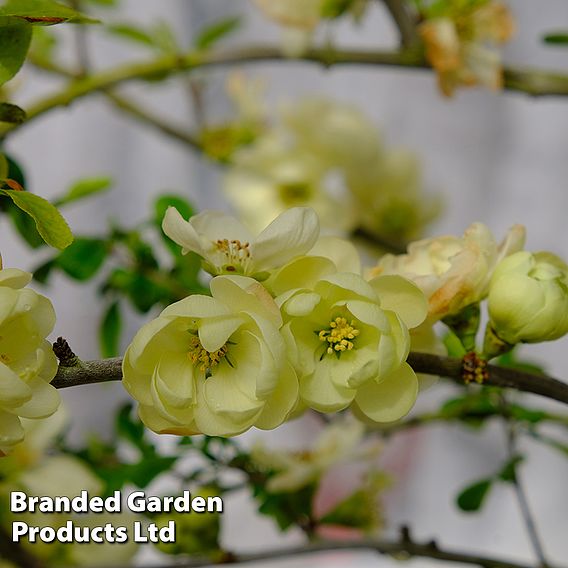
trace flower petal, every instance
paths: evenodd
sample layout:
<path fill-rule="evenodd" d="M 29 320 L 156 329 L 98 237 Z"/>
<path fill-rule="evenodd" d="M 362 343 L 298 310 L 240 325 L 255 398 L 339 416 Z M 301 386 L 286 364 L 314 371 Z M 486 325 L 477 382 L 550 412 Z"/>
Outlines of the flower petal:
<path fill-rule="evenodd" d="M 377 277 L 370 281 L 370 285 L 374 288 L 380 299 L 380 304 L 383 309 L 395 311 L 409 329 L 416 327 L 422 323 L 427 315 L 428 307 L 428 303 L 422 291 L 414 284 L 408 280 L 402 277 L 394 275 L 386 275 Z"/>
<path fill-rule="evenodd" d="M 314 210 L 306 207 L 296 207 L 288 210 L 280 215 L 264 229 L 251 246 L 251 254 L 256 270 L 260 271 L 284 265 L 295 257 L 306 253 L 314 246 L 319 235 L 319 220 Z"/>
<path fill-rule="evenodd" d="M 408 413 L 414 404 L 418 391 L 418 381 L 414 372 L 407 363 L 403 363 L 398 369 L 380 382 L 370 381 L 358 390 L 355 403 L 366 416 L 378 423 L 390 422 L 400 419 Z"/>

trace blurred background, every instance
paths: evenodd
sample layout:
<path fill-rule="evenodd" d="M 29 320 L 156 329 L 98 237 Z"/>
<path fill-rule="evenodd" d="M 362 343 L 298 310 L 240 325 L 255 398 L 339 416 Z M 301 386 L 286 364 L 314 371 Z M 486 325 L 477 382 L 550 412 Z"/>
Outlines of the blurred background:
<path fill-rule="evenodd" d="M 518 93 L 495 94 L 481 89 L 463 90 L 450 100 L 438 93 L 431 71 L 351 65 L 324 68 L 302 61 L 242 65 L 247 77 L 263 77 L 269 110 L 307 95 L 322 95 L 357 106 L 372 120 L 388 145 L 405 147 L 419 156 L 425 187 L 444 196 L 445 213 L 426 229 L 427 235 L 460 234 L 472 221 L 486 222 L 499 240 L 513 223 L 526 225 L 529 250 L 550 250 L 568 259 L 568 158 L 568 98 L 534 98 Z M 128 226 L 145 219 L 157 194 L 164 190 L 187 197 L 198 209 L 213 208 L 231 210 L 222 192 L 223 167 L 192 153 L 187 147 L 116 111 L 104 96 L 96 94 L 41 117 L 9 139 L 8 152 L 25 164 L 28 188 L 47 198 L 55 197 L 79 177 L 105 175 L 113 179 L 113 189 L 86 202 L 73 203 L 64 211 L 71 228 L 95 236 L 106 230 L 107 218 Z M 486 476 L 505 455 L 505 436 L 497 424 L 478 432 L 438 426 L 402 434 L 389 446 L 381 461 L 398 478 L 386 501 L 389 535 L 402 524 L 410 524 L 417 538 L 427 540 L 442 535 L 443 544 L 526 561 L 532 554 L 511 488 L 498 489 L 480 514 L 470 517 L 455 508 L 454 497 L 467 481 Z M 123 0 L 112 15 L 101 8 L 96 16 L 148 24 L 165 19 L 176 32 L 182 45 L 189 45 L 202 26 L 229 15 L 243 16 L 243 25 L 225 41 L 225 48 L 248 43 L 279 41 L 280 29 L 244 0 Z M 552 562 L 567 560 L 568 462 L 550 450 L 524 440 L 530 458 L 522 471 L 530 500 Z M 509 3 L 517 23 L 517 34 L 504 50 L 504 60 L 510 65 L 547 67 L 568 71 L 568 51 L 542 45 L 541 36 L 550 29 L 568 27 L 568 8 L 564 0 L 513 0 Z M 60 273 L 55 273 L 47 289 L 33 285 L 51 298 L 59 318 L 53 338 L 63 334 L 82 359 L 99 358 L 98 327 L 102 314 L 97 298 L 97 280 L 79 285 Z M 299 530 L 280 535 L 270 520 L 255 513 L 245 492 L 227 497 L 222 538 L 229 548 L 248 551 L 301 541 Z M 119 383 L 70 389 L 62 393 L 75 420 L 69 435 L 77 445 L 93 430 L 106 436 L 113 412 L 128 398 Z M 129 83 L 120 90 L 174 122 L 196 120 L 184 83 L 173 78 L 163 83 Z M 399 36 L 381 3 L 375 2 L 360 26 L 344 20 L 333 27 L 333 42 L 345 47 L 384 48 L 395 46 Z M 47 258 L 45 250 L 30 251 L 3 216 L 0 220 L 0 243 L 4 265 L 32 270 Z M 246 444 L 260 438 L 270 443 L 298 449 L 321 428 L 319 422 L 309 416 L 270 433 L 250 432 L 240 438 Z M 141 50 L 94 31 L 88 36 L 95 69 L 142 57 Z M 208 117 L 221 119 L 231 111 L 225 90 L 229 69 L 219 68 L 197 71 L 207 79 L 204 95 Z M 523 351 L 529 358 L 544 364 L 552 376 L 567 377 L 566 338 Z M 19 77 L 18 99 L 22 105 L 54 89 L 59 80 L 28 66 Z M 452 388 L 442 383 L 421 396 L 415 413 L 446 397 Z M 129 311 L 122 339 L 122 350 L 148 317 Z M 393 560 L 383 559 L 378 564 L 370 552 L 336 562 L 352 566 L 395 565 Z M 408 565 L 419 568 L 439 565 L 435 561 L 413 560 Z M 72 45 L 72 28 L 57 30 Z M 326 555 L 321 566 L 334 566 L 335 556 Z M 61 52 L 72 61 L 72 48 Z M 168 446 L 167 436 L 158 443 Z"/>

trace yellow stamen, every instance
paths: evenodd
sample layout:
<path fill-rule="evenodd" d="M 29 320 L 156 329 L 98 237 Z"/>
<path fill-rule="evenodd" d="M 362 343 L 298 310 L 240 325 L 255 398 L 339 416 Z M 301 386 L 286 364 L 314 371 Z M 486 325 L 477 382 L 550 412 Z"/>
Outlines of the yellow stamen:
<path fill-rule="evenodd" d="M 215 243 L 217 248 L 226 258 L 226 263 L 225 270 L 232 272 L 240 271 L 248 262 L 251 256 L 250 249 L 250 242 L 245 242 L 243 243 L 239 240 L 218 239 Z"/>
<path fill-rule="evenodd" d="M 352 350 L 354 347 L 354 340 L 361 332 L 355 327 L 355 321 L 348 322 L 346 318 L 340 317 L 336 317 L 330 324 L 328 329 L 321 330 L 318 334 L 320 341 L 328 343 L 327 354 L 339 353 Z"/>
<path fill-rule="evenodd" d="M 191 338 L 188 356 L 191 361 L 194 365 L 199 366 L 199 370 L 205 372 L 216 366 L 226 356 L 228 349 L 227 343 L 219 349 L 212 352 L 207 351 L 202 345 L 197 335 L 192 335 Z"/>

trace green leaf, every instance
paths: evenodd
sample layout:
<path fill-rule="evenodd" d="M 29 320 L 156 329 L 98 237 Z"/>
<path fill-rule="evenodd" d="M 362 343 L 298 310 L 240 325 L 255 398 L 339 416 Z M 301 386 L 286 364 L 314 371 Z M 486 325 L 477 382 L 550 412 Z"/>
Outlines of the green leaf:
<path fill-rule="evenodd" d="M 115 24 L 107 26 L 106 30 L 113 35 L 128 40 L 151 47 L 154 47 L 154 39 L 151 34 L 139 27 L 126 23 L 122 24 Z"/>
<path fill-rule="evenodd" d="M 37 267 L 32 271 L 34 280 L 42 284 L 46 285 L 53 269 L 57 267 L 56 259 L 50 259 L 50 260 Z"/>
<path fill-rule="evenodd" d="M 73 244 L 60 254 L 57 260 L 57 264 L 66 274 L 75 279 L 81 281 L 86 281 L 95 275 L 102 265 L 108 253 L 108 249 L 106 241 L 102 239 L 79 237 L 74 240 Z"/>
<path fill-rule="evenodd" d="M 73 184 L 66 194 L 54 201 L 55 205 L 60 206 L 106 191 L 112 186 L 112 180 L 107 177 L 94 177 L 92 178 L 85 178 L 80 180 Z"/>
<path fill-rule="evenodd" d="M 45 241 L 39 233 L 33 218 L 10 202 L 8 214 L 15 228 L 27 244 L 33 249 L 37 249 L 45 245 Z"/>
<path fill-rule="evenodd" d="M 195 41 L 195 46 L 197 49 L 204 50 L 209 49 L 219 41 L 237 30 L 241 26 L 241 21 L 239 17 L 233 16 L 217 22 L 203 29 L 198 35 Z"/>
<path fill-rule="evenodd" d="M 4 154 L 0 154 L 0 180 L 3 180 L 9 177 L 9 173 L 10 165 L 8 161 L 8 159 Z"/>
<path fill-rule="evenodd" d="M 32 34 L 32 28 L 27 22 L 13 18 L 0 17 L 0 85 L 5 83 L 17 74 L 24 62 L 31 42 Z"/>
<path fill-rule="evenodd" d="M 15 124 L 20 124 L 26 120 L 26 114 L 24 110 L 17 106 L 9 103 L 4 102 L 0 104 L 0 122 Z"/>
<path fill-rule="evenodd" d="M 448 356 L 453 357 L 462 358 L 466 354 L 466 350 L 460 340 L 457 336 L 453 331 L 448 331 L 443 338 L 443 342 L 448 352 Z"/>
<path fill-rule="evenodd" d="M 0 194 L 4 195 L 10 198 L 16 206 L 33 218 L 39 233 L 46 243 L 61 250 L 69 246 L 73 241 L 73 236 L 70 229 L 65 220 L 54 206 L 46 200 L 36 195 L 23 191 L 0 189 Z"/>
<path fill-rule="evenodd" d="M 456 502 L 460 509 L 466 512 L 475 512 L 480 509 L 491 487 L 492 483 L 492 479 L 486 479 L 477 482 L 464 489 L 457 497 Z"/>
<path fill-rule="evenodd" d="M 498 478 L 502 481 L 510 483 L 515 483 L 517 479 L 517 475 L 516 471 L 518 465 L 524 461 L 525 457 L 521 455 L 517 455 L 510 459 L 498 474 Z"/>
<path fill-rule="evenodd" d="M 546 34 L 543 38 L 543 41 L 548 44 L 559 45 L 564 46 L 568 46 L 568 31 L 564 31 L 560 32 L 555 32 Z"/>
<path fill-rule="evenodd" d="M 10 16 L 20 18 L 30 23 L 36 24 L 49 25 L 63 23 L 97 23 L 98 21 L 90 18 L 64 5 L 52 0 L 9 0 L 2 6 L 0 6 L 0 16 Z"/>
<path fill-rule="evenodd" d="M 114 357 L 118 355 L 119 351 L 121 329 L 122 327 L 122 319 L 119 302 L 116 301 L 110 305 L 105 314 L 101 323 L 99 336 L 100 344 L 101 356 L 105 358 Z"/>

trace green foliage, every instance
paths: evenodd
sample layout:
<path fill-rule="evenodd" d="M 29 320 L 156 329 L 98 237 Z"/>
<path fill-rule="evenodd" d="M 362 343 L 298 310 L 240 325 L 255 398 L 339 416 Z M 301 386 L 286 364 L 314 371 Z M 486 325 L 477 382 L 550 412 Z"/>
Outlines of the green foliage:
<path fill-rule="evenodd" d="M 514 484 L 517 482 L 517 467 L 526 459 L 521 455 L 515 455 L 504 464 L 497 473 L 490 477 L 478 481 L 468 486 L 460 492 L 456 499 L 456 503 L 460 509 L 466 512 L 476 512 L 480 510 L 485 502 L 491 488 L 495 482 L 511 483 Z"/>
<path fill-rule="evenodd" d="M 25 121 L 26 117 L 25 111 L 19 107 L 13 104 L 2 102 L 0 105 L 0 122 L 15 124 L 19 124 Z"/>
<path fill-rule="evenodd" d="M 517 466 L 521 464 L 525 460 L 524 456 L 520 455 L 516 455 L 511 458 L 503 467 L 497 475 L 498 479 L 504 482 L 511 483 L 517 483 Z"/>
<path fill-rule="evenodd" d="M 7 0 L 4 5 L 0 6 L 0 16 L 13 16 L 34 24 L 38 24 L 49 25 L 61 23 L 96 23 L 97 21 L 86 16 L 60 3 L 50 0 Z"/>
<path fill-rule="evenodd" d="M 60 206 L 68 204 L 109 190 L 112 184 L 112 180 L 107 177 L 94 177 L 90 178 L 84 178 L 74 183 L 64 195 L 54 201 L 55 206 Z"/>
<path fill-rule="evenodd" d="M 568 31 L 558 31 L 556 32 L 552 32 L 547 34 L 543 37 L 543 41 L 548 44 L 557 45 L 564 47 L 568 46 Z"/>
<path fill-rule="evenodd" d="M 32 34 L 32 27 L 25 21 L 16 18 L 0 17 L 0 86 L 15 76 L 20 69 L 24 62 L 31 42 Z"/>
<path fill-rule="evenodd" d="M 73 243 L 63 252 L 57 257 L 57 265 L 69 276 L 74 279 L 81 281 L 86 281 L 93 277 L 101 267 L 108 253 L 108 247 L 106 241 L 102 239 L 81 237 L 77 237 Z"/>
<path fill-rule="evenodd" d="M 142 489 L 146 488 L 151 482 L 164 473 L 169 472 L 178 460 L 178 456 L 161 456 L 152 442 L 146 439 L 144 427 L 138 418 L 133 418 L 133 408 L 131 404 L 127 404 L 119 410 L 115 424 L 113 442 L 107 443 L 95 437 L 91 438 L 86 448 L 76 451 L 66 447 L 66 451 L 82 459 L 105 484 L 104 495 L 110 495 L 113 491 L 121 489 L 125 484 L 132 484 Z M 118 447 L 119 442 L 126 443 L 136 456 L 128 462 L 123 459 Z"/>
<path fill-rule="evenodd" d="M 101 355 L 105 358 L 119 356 L 120 338 L 122 326 L 122 319 L 119 301 L 115 301 L 109 305 L 102 320 L 99 332 L 99 338 Z"/>
<path fill-rule="evenodd" d="M 461 491 L 456 500 L 457 505 L 462 511 L 469 512 L 476 512 L 480 510 L 491 488 L 493 480 L 491 479 L 485 479 L 478 481 Z"/>
<path fill-rule="evenodd" d="M 50 203 L 44 199 L 36 195 L 23 191 L 0 189 L 0 194 L 9 197 L 15 205 L 30 216 L 34 220 L 37 230 L 45 242 L 50 245 L 61 250 L 69 246 L 73 241 L 73 236 L 66 222 L 57 209 Z"/>
<path fill-rule="evenodd" d="M 211 48 L 221 40 L 238 30 L 241 25 L 241 19 L 236 16 L 232 16 L 218 21 L 200 31 L 195 41 L 195 47 L 200 50 L 206 50 Z"/>

